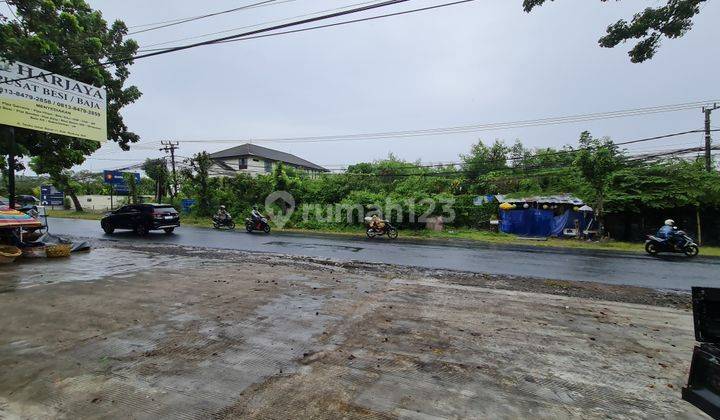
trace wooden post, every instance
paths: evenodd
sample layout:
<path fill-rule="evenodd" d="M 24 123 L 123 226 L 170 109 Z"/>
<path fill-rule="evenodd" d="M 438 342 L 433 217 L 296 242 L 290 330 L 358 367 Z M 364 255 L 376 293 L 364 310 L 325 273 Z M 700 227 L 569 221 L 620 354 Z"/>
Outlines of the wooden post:
<path fill-rule="evenodd" d="M 15 131 L 13 126 L 9 126 L 9 142 L 7 166 L 8 168 L 8 193 L 9 205 L 11 210 L 15 208 L 16 202 L 16 195 L 15 172 L 15 158 L 16 160 L 15 151 L 16 146 L 15 139 Z"/>
<path fill-rule="evenodd" d="M 697 233 L 697 237 L 698 245 L 702 245 L 702 241 L 701 222 L 700 211 L 699 207 L 700 206 L 696 207 L 696 213 Z"/>

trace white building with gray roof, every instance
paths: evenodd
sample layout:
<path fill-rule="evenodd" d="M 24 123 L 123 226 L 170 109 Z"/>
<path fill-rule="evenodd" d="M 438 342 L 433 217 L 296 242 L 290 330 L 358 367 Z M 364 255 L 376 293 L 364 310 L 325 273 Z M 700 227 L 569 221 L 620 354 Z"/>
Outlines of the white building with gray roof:
<path fill-rule="evenodd" d="M 271 173 L 278 162 L 282 162 L 286 167 L 291 167 L 311 174 L 315 174 L 329 172 L 329 170 L 292 154 L 260 146 L 253 144 L 248 143 L 216 152 L 209 155 L 213 162 L 210 172 L 211 176 L 233 176 L 239 173 L 245 173 L 255 176 L 259 174 L 267 174 Z"/>

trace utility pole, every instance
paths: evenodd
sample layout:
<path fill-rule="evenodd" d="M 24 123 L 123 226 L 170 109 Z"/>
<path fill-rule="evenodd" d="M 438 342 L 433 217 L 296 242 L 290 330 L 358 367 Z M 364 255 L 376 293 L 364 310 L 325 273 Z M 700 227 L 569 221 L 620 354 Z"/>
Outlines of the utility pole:
<path fill-rule="evenodd" d="M 706 169 L 709 173 L 713 170 L 712 166 L 711 149 L 711 112 L 720 108 L 716 102 L 712 107 L 703 107 L 703 112 L 705 116 L 705 159 Z"/>
<path fill-rule="evenodd" d="M 171 156 L 171 161 L 173 184 L 173 198 L 177 197 L 178 190 L 177 179 L 176 175 L 175 154 L 175 150 L 179 148 L 179 142 L 166 141 L 161 141 L 161 145 L 164 147 L 158 150 L 162 151 L 169 152 Z"/>
<path fill-rule="evenodd" d="M 707 172 L 712 172 L 713 168 L 711 150 L 712 150 L 711 131 L 711 115 L 712 111 L 719 109 L 718 104 L 716 103 L 711 107 L 703 107 L 702 110 L 705 118 L 704 122 L 705 140 L 705 164 Z M 698 244 L 702 246 L 702 233 L 701 220 L 700 207 L 696 206 L 696 216 L 697 230 Z"/>

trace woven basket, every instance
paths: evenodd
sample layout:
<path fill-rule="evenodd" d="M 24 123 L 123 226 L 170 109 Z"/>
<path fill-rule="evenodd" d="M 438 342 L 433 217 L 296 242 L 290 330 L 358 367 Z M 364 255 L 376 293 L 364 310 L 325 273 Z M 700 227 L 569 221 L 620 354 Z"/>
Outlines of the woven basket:
<path fill-rule="evenodd" d="M 48 258 L 69 257 L 72 249 L 72 244 L 55 244 L 46 246 L 46 253 Z"/>
<path fill-rule="evenodd" d="M 22 254 L 22 252 L 18 247 L 10 246 L 0 245 L 0 264 L 9 263 L 13 262 L 14 260 Z"/>

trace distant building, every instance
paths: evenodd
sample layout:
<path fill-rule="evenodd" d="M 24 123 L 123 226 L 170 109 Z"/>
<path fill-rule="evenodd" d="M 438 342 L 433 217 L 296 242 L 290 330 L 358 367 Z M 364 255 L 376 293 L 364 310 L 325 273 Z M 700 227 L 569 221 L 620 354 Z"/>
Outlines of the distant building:
<path fill-rule="evenodd" d="M 265 174 L 271 173 L 278 162 L 282 162 L 285 166 L 294 168 L 311 174 L 315 174 L 325 172 L 329 172 L 329 170 L 292 154 L 247 143 L 239 146 L 213 153 L 209 155 L 213 162 L 210 171 L 211 176 L 232 176 L 238 173 L 244 173 L 252 175 Z"/>
<path fill-rule="evenodd" d="M 125 204 L 128 204 L 129 197 L 126 195 L 116 195 L 112 197 L 109 195 L 77 195 L 78 200 L 85 211 L 106 211 L 116 209 Z M 141 203 L 149 203 L 153 201 L 154 197 L 149 195 L 142 195 L 138 197 Z M 69 200 L 70 209 L 75 210 L 74 204 L 72 200 Z"/>

